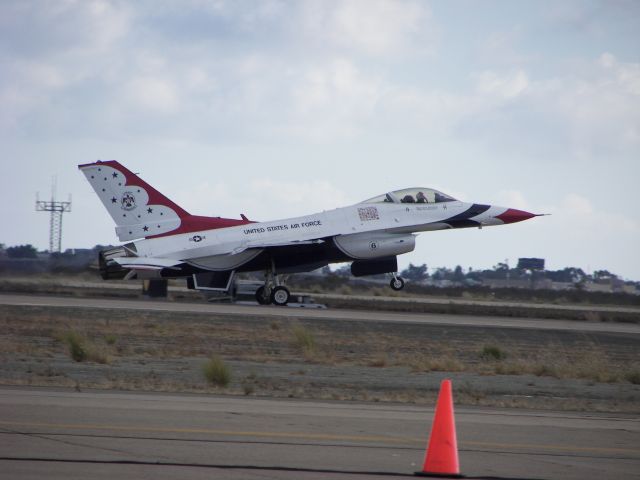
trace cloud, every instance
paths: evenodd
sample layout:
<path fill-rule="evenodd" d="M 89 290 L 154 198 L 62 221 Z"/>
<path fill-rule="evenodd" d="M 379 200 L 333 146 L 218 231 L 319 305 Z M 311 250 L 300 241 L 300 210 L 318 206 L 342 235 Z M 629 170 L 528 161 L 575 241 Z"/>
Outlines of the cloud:
<path fill-rule="evenodd" d="M 594 207 L 591 201 L 587 198 L 581 195 L 574 193 L 568 193 L 563 199 L 559 207 L 552 210 L 556 216 L 560 216 L 570 223 L 567 225 L 571 230 L 575 229 L 579 234 L 587 236 L 593 236 L 593 232 L 599 232 L 596 238 L 601 237 L 614 237 L 621 233 L 634 236 L 640 241 L 640 222 L 637 218 L 633 218 L 618 212 L 605 211 Z"/>
<path fill-rule="evenodd" d="M 305 32 L 319 41 L 333 46 L 374 56 L 405 55 L 409 52 L 430 50 L 433 46 L 433 31 L 429 22 L 431 16 L 427 6 L 424 2 L 392 0 L 353 0 L 331 1 L 317 0 L 305 2 L 302 12 L 302 16 Z"/>
<path fill-rule="evenodd" d="M 322 138 L 349 136 L 356 132 L 360 123 L 372 116 L 382 92 L 383 84 L 379 79 L 364 74 L 349 60 L 342 58 L 335 58 L 322 65 L 312 65 L 297 73 L 292 87 L 292 110 L 295 120 L 289 127 L 292 131 L 306 129 L 309 137 Z"/>
<path fill-rule="evenodd" d="M 527 211 L 531 211 L 532 207 L 525 197 L 524 193 L 518 190 L 502 190 L 497 193 L 497 197 L 501 203 L 499 205 L 510 208 L 514 208 Z"/>
<path fill-rule="evenodd" d="M 441 136 L 473 142 L 486 146 L 489 151 L 521 155 L 522 151 L 540 158 L 594 162 L 608 156 L 627 158 L 637 156 L 640 145 L 640 63 L 621 62 L 608 52 L 578 66 L 566 63 L 567 70 L 550 77 L 539 76 L 522 68 L 511 70 L 486 70 L 468 74 L 472 88 L 453 90 L 394 86 L 386 89 L 380 103 L 390 129 L 410 127 L 423 129 L 426 135 Z"/>
<path fill-rule="evenodd" d="M 529 85 L 529 81 L 526 73 L 522 70 L 518 70 L 502 75 L 492 71 L 484 71 L 477 75 L 477 90 L 479 95 L 487 95 L 507 99 L 512 99 L 520 95 L 525 92 Z"/>
<path fill-rule="evenodd" d="M 129 81 L 125 87 L 126 93 L 126 99 L 129 104 L 157 113 L 170 113 L 176 111 L 179 105 L 179 99 L 177 89 L 168 81 L 160 78 L 150 77 L 137 77 Z"/>
<path fill-rule="evenodd" d="M 188 191 L 179 192 L 176 196 L 176 202 L 192 214 L 217 215 L 238 218 L 240 213 L 244 213 L 252 220 L 264 221 L 309 214 L 349 205 L 357 202 L 344 192 L 325 180 L 282 181 L 267 177 L 263 178 L 244 179 L 242 184 L 236 181 L 211 183 L 207 181 L 197 184 Z"/>
<path fill-rule="evenodd" d="M 561 209 L 565 214 L 579 217 L 592 216 L 594 213 L 594 209 L 590 201 L 584 197 L 574 193 L 571 193 L 566 195 L 563 201 Z"/>
<path fill-rule="evenodd" d="M 0 37 L 3 50 L 18 52 L 24 57 L 39 58 L 52 55 L 76 53 L 88 53 L 97 54 L 111 48 L 115 42 L 126 36 L 132 21 L 132 13 L 127 4 L 102 0 L 69 0 L 54 2 L 24 1 L 3 2 L 0 18 Z"/>

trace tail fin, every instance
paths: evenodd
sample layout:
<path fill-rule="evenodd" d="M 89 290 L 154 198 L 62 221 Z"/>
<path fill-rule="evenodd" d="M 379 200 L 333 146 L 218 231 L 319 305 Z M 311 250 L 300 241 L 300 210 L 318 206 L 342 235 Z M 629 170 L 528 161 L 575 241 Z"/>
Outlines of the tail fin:
<path fill-rule="evenodd" d="M 117 162 L 118 161 L 99 161 L 77 166 L 84 174 L 104 205 L 116 224 L 116 232 L 120 241 L 124 241 L 163 234 L 179 229 L 184 219 L 191 217 L 190 214 Z"/>

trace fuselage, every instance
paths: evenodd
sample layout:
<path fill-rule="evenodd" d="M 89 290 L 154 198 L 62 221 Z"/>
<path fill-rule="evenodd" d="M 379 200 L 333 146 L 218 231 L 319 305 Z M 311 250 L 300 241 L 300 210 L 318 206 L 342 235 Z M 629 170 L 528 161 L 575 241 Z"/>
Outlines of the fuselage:
<path fill-rule="evenodd" d="M 507 208 L 454 201 L 438 203 L 362 203 L 303 216 L 265 222 L 258 222 L 237 226 L 145 239 L 134 242 L 138 257 L 157 257 L 181 261 L 210 270 L 225 270 L 238 268 L 260 255 L 262 246 L 276 247 L 280 245 L 319 245 L 325 242 L 333 242 L 345 255 L 345 259 L 374 258 L 388 255 L 385 250 L 379 250 L 375 239 L 390 240 L 421 232 L 454 228 L 499 225 L 506 223 L 496 217 L 505 212 Z M 371 251 L 354 255 L 354 249 L 340 248 L 351 239 L 356 241 L 360 236 Z M 415 244 L 409 241 L 406 246 L 396 253 L 405 253 L 412 250 Z"/>

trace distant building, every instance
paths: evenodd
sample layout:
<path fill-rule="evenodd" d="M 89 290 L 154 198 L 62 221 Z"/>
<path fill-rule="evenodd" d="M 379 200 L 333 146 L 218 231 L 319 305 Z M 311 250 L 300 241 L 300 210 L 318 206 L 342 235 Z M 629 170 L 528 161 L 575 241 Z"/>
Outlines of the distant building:
<path fill-rule="evenodd" d="M 519 258 L 518 261 L 517 268 L 520 270 L 538 270 L 543 271 L 545 268 L 545 260 L 540 258 Z"/>

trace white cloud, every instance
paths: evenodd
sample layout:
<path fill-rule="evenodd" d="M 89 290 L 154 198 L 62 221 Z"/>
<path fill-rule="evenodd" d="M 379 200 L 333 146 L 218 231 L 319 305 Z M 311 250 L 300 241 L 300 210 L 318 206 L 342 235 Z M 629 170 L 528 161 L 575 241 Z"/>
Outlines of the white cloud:
<path fill-rule="evenodd" d="M 352 0 L 330 1 L 319 0 L 306 2 L 301 13 L 305 32 L 324 42 L 328 42 L 334 46 L 356 51 L 375 56 L 395 54 L 403 55 L 410 51 L 428 51 L 432 49 L 434 35 L 429 23 L 430 15 L 427 5 L 423 2 L 401 0 Z"/>
<path fill-rule="evenodd" d="M 179 192 L 176 197 L 176 202 L 192 214 L 217 215 L 238 218 L 240 213 L 244 213 L 252 220 L 264 221 L 308 214 L 352 204 L 359 200 L 350 198 L 346 193 L 324 180 L 314 180 L 288 181 L 276 180 L 268 178 L 247 179 L 241 184 L 235 181 L 211 183 L 207 181 L 197 184 L 187 192 Z"/>
<path fill-rule="evenodd" d="M 502 75 L 492 71 L 486 71 L 477 75 L 477 90 L 480 95 L 489 95 L 506 99 L 512 99 L 520 95 L 525 92 L 529 85 L 529 81 L 526 73 L 522 69 Z"/>
<path fill-rule="evenodd" d="M 518 190 L 502 190 L 498 192 L 497 197 L 501 203 L 500 202 L 500 206 L 519 209 L 521 210 L 530 211 L 532 207 L 526 199 L 524 193 Z"/>
<path fill-rule="evenodd" d="M 312 65 L 294 74 L 292 79 L 291 110 L 292 118 L 286 120 L 285 130 L 309 138 L 324 139 L 354 135 L 373 114 L 384 87 L 381 80 L 362 73 L 349 59 L 337 58 L 322 64 Z"/>
<path fill-rule="evenodd" d="M 299 181 L 301 182 L 281 181 L 266 178 L 264 179 L 255 179 L 250 182 L 250 190 L 257 192 L 253 209 L 262 202 L 272 205 L 280 205 L 279 212 L 272 212 L 262 207 L 258 207 L 258 214 L 265 219 L 278 218 L 283 214 L 287 216 L 292 215 L 302 215 L 345 206 L 356 202 L 346 194 L 325 180 Z"/>
<path fill-rule="evenodd" d="M 591 79 L 561 79 L 550 86 L 547 82 L 541 82 L 539 99 L 548 103 L 548 108 L 551 114 L 555 114 L 564 120 L 571 137 L 572 149 L 575 154 L 582 158 L 594 156 L 600 157 L 602 151 L 619 152 L 640 147 L 640 63 L 620 63 L 612 55 L 604 53 L 594 64 Z"/>
<path fill-rule="evenodd" d="M 595 207 L 591 199 L 576 193 L 567 193 L 558 206 L 550 208 L 554 223 L 562 223 L 564 231 L 571 232 L 571 236 L 581 237 L 585 240 L 591 239 L 596 240 L 598 245 L 604 245 L 603 239 L 607 238 L 612 239 L 620 235 L 635 237 L 640 243 L 640 219 L 631 217 L 619 212 L 612 212 Z M 601 200 L 599 196 L 593 200 Z"/>
<path fill-rule="evenodd" d="M 566 195 L 563 201 L 561 209 L 564 213 L 568 215 L 583 216 L 588 216 L 593 215 L 594 211 L 593 207 L 591 203 L 588 199 L 575 193 L 571 193 Z"/>
<path fill-rule="evenodd" d="M 394 0 L 348 0 L 340 3 L 334 11 L 332 16 L 333 26 L 332 37 L 335 42 L 349 46 L 354 46 L 372 54 L 382 54 L 400 50 L 407 46 L 410 36 L 418 32 L 427 13 L 422 4 L 414 2 L 401 2 Z"/>
<path fill-rule="evenodd" d="M 128 103 L 153 112 L 170 113 L 176 111 L 179 105 L 178 93 L 176 89 L 168 80 L 152 77 L 140 77 L 131 79 L 125 87 L 126 95 L 126 100 Z"/>

